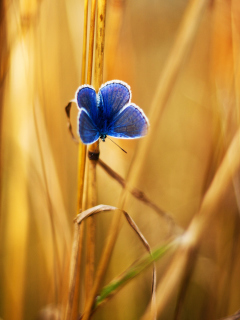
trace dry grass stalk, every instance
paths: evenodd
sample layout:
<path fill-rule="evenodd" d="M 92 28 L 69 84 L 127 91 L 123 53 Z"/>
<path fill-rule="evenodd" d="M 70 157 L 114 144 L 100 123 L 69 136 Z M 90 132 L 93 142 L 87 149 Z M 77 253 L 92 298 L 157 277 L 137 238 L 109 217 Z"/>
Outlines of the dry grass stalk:
<path fill-rule="evenodd" d="M 89 219 L 86 224 L 87 231 L 86 236 L 87 255 L 86 260 L 85 287 L 85 297 L 87 301 L 88 296 L 93 284 L 94 273 L 95 253 L 95 223 L 93 219 Z M 78 209 L 83 210 L 87 207 L 93 207 L 96 203 L 96 185 L 95 187 L 96 179 L 95 164 L 88 163 L 88 167 L 87 184 L 85 187 L 87 194 L 87 202 L 85 208 L 81 205 Z M 96 1 L 92 0 L 91 7 L 90 29 L 89 38 L 88 60 L 87 79 L 86 83 L 91 84 L 92 74 L 92 62 L 93 58 L 94 42 L 95 17 L 96 5 Z M 85 37 L 84 44 L 84 51 L 86 54 L 87 23 L 88 11 L 88 1 L 85 1 L 84 14 L 85 15 L 84 32 Z M 85 75 L 86 57 L 85 53 L 85 59 L 83 60 L 82 83 L 85 83 Z M 86 145 L 81 144 L 85 154 L 81 157 L 85 165 L 86 157 Z M 84 182 L 84 172 L 86 171 L 86 167 L 82 171 L 83 175 L 81 181 Z M 83 187 L 79 193 L 80 196 L 83 196 Z M 81 225 L 80 230 L 83 234 L 83 228 Z M 78 308 L 74 314 L 77 316 Z M 82 235 L 78 240 L 82 241 Z M 78 281 L 78 291 L 79 287 L 80 281 Z M 79 258 L 80 260 L 80 253 Z M 80 269 L 80 262 L 79 267 Z"/>
<path fill-rule="evenodd" d="M 83 220 L 87 218 L 89 218 L 95 214 L 105 211 L 114 211 L 115 215 L 118 211 L 121 213 L 123 213 L 127 221 L 130 226 L 135 232 L 146 249 L 150 254 L 151 256 L 151 249 L 147 241 L 136 224 L 133 220 L 128 214 L 128 213 L 115 207 L 110 206 L 106 205 L 97 205 L 99 206 L 92 207 L 89 209 L 79 214 L 75 220 L 76 223 L 80 226 Z M 156 267 L 154 262 L 153 264 L 153 268 L 152 295 L 152 299 L 155 300 L 156 278 Z M 136 270 L 132 273 L 134 273 L 133 277 L 140 273 L 140 271 L 144 270 L 152 261 L 148 261 L 146 265 L 145 263 L 139 267 L 136 267 Z M 78 239 L 79 237 L 79 228 L 75 228 L 75 238 Z M 123 282 L 126 284 L 129 277 L 127 274 L 127 279 Z M 112 292 L 111 296 L 117 292 L 118 291 L 113 291 L 115 292 Z M 75 255 L 78 249 L 76 247 L 75 251 Z M 91 309 L 91 313 L 92 315 L 92 311 Z M 138 270 L 137 272 L 135 271 Z"/>
<path fill-rule="evenodd" d="M 92 70 L 93 58 L 94 40 L 95 23 L 96 5 L 96 0 L 92 0 L 91 7 L 91 14 L 90 25 L 89 40 L 89 44 L 88 61 L 87 80 L 87 84 L 91 84 L 92 80 Z"/>
<path fill-rule="evenodd" d="M 236 134 L 219 168 L 208 190 L 205 195 L 200 209 L 182 238 L 182 243 L 163 280 L 158 287 L 157 292 L 157 305 L 158 315 L 162 312 L 176 290 L 181 281 L 188 270 L 194 263 L 196 259 L 196 254 L 201 243 L 204 238 L 205 233 L 218 213 L 218 209 L 227 193 L 232 186 L 232 179 L 237 173 L 240 167 L 240 155 L 239 151 L 240 145 L 240 128 Z M 149 307 L 142 320 L 151 319 L 151 311 Z"/>
<path fill-rule="evenodd" d="M 86 67 L 87 49 L 87 38 L 88 14 L 88 0 L 85 0 L 84 3 L 84 19 L 83 44 L 82 64 L 81 84 L 85 84 L 86 80 Z"/>
<path fill-rule="evenodd" d="M 74 253 L 74 249 L 71 257 L 70 268 L 69 292 L 67 305 L 66 310 L 66 319 L 68 320 L 77 318 L 79 313 L 79 301 L 80 279 L 80 271 L 82 251 L 83 236 L 84 230 L 84 225 L 82 224 L 79 228 L 79 235 L 78 240 L 77 253 Z M 84 180 L 85 175 L 86 163 L 86 146 L 80 142 L 78 149 L 78 179 L 77 202 L 77 212 L 83 209 Z M 81 80 L 81 84 L 85 84 L 86 74 L 86 67 L 87 45 L 87 37 L 88 15 L 88 0 L 84 0 L 84 18 L 83 41 L 82 69 Z"/>
<path fill-rule="evenodd" d="M 78 224 L 81 224 L 83 220 L 92 216 L 95 214 L 106 211 L 115 211 L 119 210 L 118 208 L 113 206 L 105 205 L 100 204 L 100 205 L 95 206 L 88 209 L 81 213 L 75 218 L 75 222 Z M 146 249 L 147 249 L 150 254 L 151 251 L 150 246 L 138 227 L 137 226 L 133 220 L 129 215 L 128 213 L 122 210 L 120 210 L 123 213 L 128 223 L 131 227 L 136 233 Z"/>
<path fill-rule="evenodd" d="M 14 47 L 11 42 L 13 37 L 11 31 L 12 21 L 21 21 L 23 16 L 31 16 L 31 13 L 26 6 L 24 11 L 20 11 L 20 6 L 15 7 L 14 16 L 11 11 L 15 4 L 11 2 L 1 1 L 0 10 L 0 35 L 1 39 L 0 70 L 0 91 L 1 135 L 3 122 L 2 119 L 3 104 L 11 113 L 11 122 L 4 117 L 8 126 L 9 135 L 4 137 L 4 156 L 11 150 L 12 154 L 7 160 L 11 160 L 10 172 L 8 164 L 4 158 L 4 167 L 7 174 L 1 175 L 1 185 L 4 184 L 5 202 L 5 207 L 1 206 L 5 213 L 5 217 L 4 226 L 1 231 L 1 252 L 6 252 L 0 261 L 5 260 L 1 267 L 2 270 L 7 272 L 9 276 L 2 277 L 1 302 L 2 307 L 1 316 L 20 320 L 24 318 L 26 284 L 27 280 L 27 257 L 29 242 L 29 236 L 30 232 L 29 227 L 30 216 L 27 166 L 30 162 L 30 139 L 25 139 L 25 148 L 20 147 L 20 140 L 17 136 L 21 129 L 23 118 L 27 123 L 32 121 L 28 111 L 31 104 L 31 97 L 33 93 L 33 89 L 31 85 L 34 81 L 35 70 L 33 62 L 35 58 L 32 42 L 29 33 L 24 33 L 22 28 L 18 29 L 15 35 Z M 22 65 L 18 71 L 14 71 L 15 65 Z M 17 169 L 17 174 L 12 169 L 15 165 Z M 32 70 L 24 77 L 26 70 Z M 19 109 L 12 107 L 18 103 Z M 26 56 L 32 57 L 30 59 L 25 60 Z M 32 32 L 32 24 L 28 31 Z M 16 87 L 16 81 L 20 84 Z M 6 87 L 4 82 L 7 79 Z M 2 149 L 1 151 L 1 157 L 3 156 Z M 21 69 L 21 75 L 18 73 Z M 2 136 L 0 137 L 2 143 Z"/>
<path fill-rule="evenodd" d="M 105 78 L 106 78 L 110 80 L 114 78 L 115 65 L 116 61 L 116 56 L 118 53 L 118 48 L 121 29 L 123 20 L 125 5 L 126 4 L 125 0 L 111 0 L 110 2 L 109 0 L 108 13 L 109 11 L 108 16 L 109 17 L 108 24 L 110 26 L 107 31 L 106 44 L 106 59 L 105 74 Z"/>
<path fill-rule="evenodd" d="M 80 257 L 79 259 L 79 254 L 80 256 L 82 251 L 83 235 L 83 229 L 81 225 L 75 225 L 74 228 L 75 228 L 74 235 L 72 251 L 70 267 L 69 285 L 68 300 L 66 309 L 65 320 L 69 320 L 73 319 L 73 317 L 77 312 L 77 317 L 78 315 L 78 308 L 76 308 L 76 304 L 78 307 L 78 303 L 74 302 L 76 300 L 76 296 L 78 299 L 79 290 L 76 284 L 79 284 L 79 264 L 81 261 Z"/>
<path fill-rule="evenodd" d="M 103 253 L 99 263 L 98 270 L 97 268 L 94 284 L 92 291 L 86 306 L 86 309 L 83 316 L 83 320 L 86 320 L 90 318 L 91 312 L 92 307 L 96 296 L 107 268 L 112 252 L 118 233 L 119 228 L 121 224 L 121 211 L 117 210 L 114 216 L 112 224 L 111 223 L 110 231 L 107 238 L 106 243 L 104 247 Z"/>
<path fill-rule="evenodd" d="M 151 113 L 149 118 L 150 122 L 150 129 L 146 138 L 141 141 L 141 145 L 136 151 L 134 159 L 131 165 L 132 169 L 129 170 L 128 182 L 132 186 L 136 185 L 136 182 L 141 173 L 141 169 L 144 164 L 145 155 L 149 153 L 149 149 L 151 146 L 151 142 L 154 138 L 154 135 L 160 122 L 162 113 L 167 104 L 169 98 L 174 86 L 175 82 L 180 71 L 193 43 L 194 38 L 205 8 L 209 1 L 210 0 L 191 0 L 186 11 L 176 39 L 173 47 L 159 80 L 155 96 L 151 105 Z M 124 192 L 121 202 L 120 209 L 123 205 L 126 197 L 126 192 Z"/>
<path fill-rule="evenodd" d="M 86 168 L 86 146 L 81 143 L 79 144 L 78 185 L 78 212 L 83 210 L 88 206 L 93 206 L 96 201 L 96 193 L 95 188 L 92 184 L 96 181 L 95 164 L 92 166 L 90 162 Z M 76 318 L 78 317 L 78 307 L 80 284 L 80 272 L 81 258 L 84 224 L 79 225 L 79 235 L 78 237 L 79 245 L 77 246 L 78 254 L 73 253 L 71 262 L 72 268 L 70 279 L 70 291 L 67 309 L 67 319 Z M 95 226 L 94 221 L 89 220 L 87 223 L 87 254 L 86 279 L 88 280 L 86 283 L 86 297 L 87 297 L 92 286 L 94 266 L 94 262 L 95 240 L 94 242 Z M 87 83 L 91 85 L 92 73 L 92 60 L 93 60 L 95 19 L 96 1 L 92 0 L 91 9 L 91 14 L 89 38 L 88 60 L 87 79 Z M 83 48 L 82 71 L 82 84 L 86 83 L 85 82 L 87 47 L 88 5 L 88 1 L 86 0 L 84 4 L 84 25 Z M 84 185 L 86 170 L 88 170 L 87 183 Z M 73 287 L 75 287 L 75 298 L 72 297 L 74 291 Z M 86 198 L 86 204 L 83 203 L 83 198 Z M 73 274 L 78 270 L 77 274 L 74 277 Z M 79 261 L 76 263 L 75 259 Z"/>
<path fill-rule="evenodd" d="M 80 280 L 80 268 L 81 262 L 82 248 L 84 229 L 83 223 L 79 228 L 79 233 L 78 244 L 77 248 L 78 252 L 76 254 L 72 253 L 70 265 L 70 270 L 69 289 L 68 300 L 66 310 L 66 319 L 69 320 L 73 318 L 78 315 L 79 311 L 78 304 L 79 300 Z M 83 200 L 84 182 L 86 162 L 86 146 L 81 143 L 79 144 L 78 165 L 78 193 L 77 197 L 78 201 L 77 205 L 79 210 L 83 210 Z M 76 274 L 76 269 L 78 271 Z M 74 252 L 74 249 L 71 250 Z"/>
<path fill-rule="evenodd" d="M 91 310 L 96 296 L 100 286 L 111 256 L 114 244 L 117 236 L 116 227 L 114 228 L 113 229 L 111 225 L 110 231 L 107 238 L 106 243 L 104 247 L 103 253 L 99 263 L 95 278 L 94 285 L 89 298 L 86 305 L 86 309 L 84 311 L 83 319 L 81 320 L 86 320 L 90 318 L 91 314 Z M 117 209 L 114 216 L 121 217 L 121 211 Z M 117 220 L 119 221 L 119 217 Z M 115 221 L 116 219 L 112 220 Z M 118 225 L 119 227 L 119 222 Z"/>
<path fill-rule="evenodd" d="M 0 56 L 0 180 L 1 186 L 2 184 L 2 126 L 3 104 L 3 90 L 5 77 L 6 77 L 9 60 L 8 54 L 7 51 L 7 36 L 6 32 L 5 5 L 5 1 L 1 1 L 0 4 L 0 41 L 1 45 Z M 2 194 L 2 186 L 0 187 L 0 211 L 2 206 L 2 200 L 1 202 Z M 1 222 L 1 211 L 0 212 L 0 224 Z"/>
<path fill-rule="evenodd" d="M 95 65 L 95 69 L 94 86 L 96 90 L 97 91 L 98 91 L 103 81 L 103 67 L 104 59 L 105 31 L 106 11 L 106 0 L 98 0 L 97 5 L 97 18 L 96 39 L 96 46 Z"/>
<path fill-rule="evenodd" d="M 97 5 L 97 15 L 96 42 L 95 65 L 95 69 L 94 86 L 97 92 L 98 91 L 103 81 L 103 73 L 104 51 L 105 30 L 106 8 L 106 0 L 98 0 Z M 93 206 L 96 204 L 96 165 L 99 152 L 99 146 L 98 142 L 97 142 L 89 146 L 88 150 L 88 154 L 90 155 L 89 165 L 89 169 L 88 190 L 88 205 Z M 93 272 L 92 268 L 94 260 L 95 236 L 95 224 L 93 218 L 90 218 L 88 224 L 91 229 L 87 230 L 88 234 L 87 244 L 87 250 L 89 253 L 88 263 L 85 267 L 92 273 L 87 276 L 91 278 L 91 287 L 93 283 Z M 95 281 L 90 294 L 88 294 L 88 299 L 84 311 L 83 320 L 89 319 L 91 310 L 95 296 L 95 292 L 96 276 Z M 97 154 L 97 158 L 93 159 L 92 154 Z"/>
<path fill-rule="evenodd" d="M 160 215 L 167 220 L 170 226 L 170 233 L 172 233 L 172 229 L 176 227 L 177 227 L 174 220 L 171 215 L 162 209 L 160 208 L 147 197 L 142 191 L 137 188 L 129 188 L 131 189 L 127 189 L 134 197 L 143 202 L 154 210 Z M 127 188 L 128 186 L 125 180 L 117 173 L 113 170 L 105 163 L 100 159 L 99 158 L 98 163 L 112 178 L 114 178 L 123 188 Z"/>
<path fill-rule="evenodd" d="M 86 234 L 86 256 L 85 289 L 85 298 L 87 302 L 91 291 L 93 287 L 94 276 L 95 262 L 95 240 L 96 228 L 95 221 L 94 217 L 90 217 L 86 222 L 87 231 Z M 88 160 L 87 197 L 87 209 L 95 206 L 97 202 L 96 181 L 96 166 L 97 160 L 94 160 L 91 156 Z M 88 69 L 87 78 L 87 83 L 91 84 L 92 72 L 93 51 L 94 45 L 95 14 L 96 10 L 96 2 L 97 1 L 93 0 L 91 8 L 90 34 L 89 45 Z M 98 141 L 88 147 L 88 154 L 99 154 L 99 148 Z M 96 49 L 96 57 L 98 57 L 98 53 Z M 98 42 L 98 40 L 95 41 Z"/>
<path fill-rule="evenodd" d="M 239 126 L 239 94 L 238 90 L 239 86 L 239 53 L 240 49 L 239 42 L 239 25 L 236 21 L 237 12 L 239 12 L 239 2 L 225 2 L 219 1 L 214 5 L 213 18 L 212 43 L 211 53 L 212 55 L 211 64 L 214 83 L 216 87 L 216 93 L 221 115 L 221 128 L 222 132 L 221 143 L 221 159 L 226 150 L 231 142 L 236 131 Z M 235 267 L 238 262 L 239 224 L 239 216 L 236 215 L 233 219 L 233 225 L 229 222 L 227 227 L 231 227 L 231 245 L 229 245 L 227 259 L 225 254 L 222 254 L 222 245 L 218 245 L 217 256 L 219 267 L 221 273 L 216 281 L 214 285 L 216 287 L 218 306 L 218 315 L 226 315 L 231 310 L 232 298 L 232 291 L 234 287 L 233 280 Z M 239 176 L 233 178 L 233 184 L 239 211 Z M 216 247 L 218 243 L 216 240 Z"/>
<path fill-rule="evenodd" d="M 85 289 L 85 297 L 86 301 L 88 300 L 90 293 L 92 289 L 94 280 L 95 262 L 95 242 L 96 226 L 94 217 L 90 217 L 86 222 L 86 254 Z M 87 191 L 87 208 L 91 208 L 95 206 L 97 202 L 96 187 L 96 168 L 95 160 L 88 160 Z"/>
<path fill-rule="evenodd" d="M 225 318 L 221 318 L 220 320 L 239 320 L 240 318 L 240 310 L 239 310 L 233 315 Z"/>

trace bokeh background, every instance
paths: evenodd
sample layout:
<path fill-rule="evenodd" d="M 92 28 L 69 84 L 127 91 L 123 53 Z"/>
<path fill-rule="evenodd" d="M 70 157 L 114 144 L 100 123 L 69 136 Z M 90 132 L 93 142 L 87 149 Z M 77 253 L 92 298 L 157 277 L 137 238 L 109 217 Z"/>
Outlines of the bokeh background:
<path fill-rule="evenodd" d="M 77 171 L 78 147 L 71 138 L 67 128 L 67 121 L 64 109 L 80 85 L 83 35 L 83 0 L 17 0 L 1 0 L 1 54 L 0 104 L 1 110 L 1 186 L 0 317 L 5 320 L 61 319 L 62 303 L 67 294 L 69 262 L 73 235 L 73 222 L 77 209 Z M 136 185 L 156 204 L 172 216 L 180 232 L 187 228 L 192 218 L 199 208 L 204 195 L 238 126 L 239 120 L 239 73 L 240 5 L 237 0 L 213 0 L 208 3 L 186 59 L 182 62 L 181 71 L 171 91 L 171 95 L 144 161 L 144 167 Z M 148 116 L 158 83 L 172 48 L 189 2 L 185 0 L 108 0 L 107 5 L 106 40 L 104 70 L 104 81 L 119 79 L 128 83 L 132 90 L 132 101 L 141 107 Z M 162 319 L 218 319 L 240 309 L 239 242 L 238 179 L 232 191 L 219 212 L 219 216 L 203 240 L 195 268 L 187 287 L 178 316 L 174 315 L 178 293 L 168 306 Z M 130 283 L 94 315 L 94 319 L 139 320 L 150 300 L 151 292 L 151 269 Z M 152 247 L 163 244 L 169 237 L 169 222 L 139 200 L 129 196 L 124 208 L 135 221 Z M 105 280 L 106 283 L 123 271 L 134 261 L 145 253 L 144 248 L 125 221 L 122 226 Z M 100 157 L 114 170 L 126 178 L 136 150 L 141 144 L 141 140 L 121 140 L 115 141 L 128 152 L 125 154 L 111 142 L 100 143 Z M 121 186 L 105 173 L 101 167 L 97 167 L 98 203 L 118 206 Z M 112 216 L 111 212 L 96 216 L 97 226 L 97 260 L 101 253 Z M 159 280 L 172 257 L 157 263 Z M 76 134 L 77 108 L 73 105 L 71 115 L 73 129 Z M 55 318 L 48 317 L 52 313 Z"/>

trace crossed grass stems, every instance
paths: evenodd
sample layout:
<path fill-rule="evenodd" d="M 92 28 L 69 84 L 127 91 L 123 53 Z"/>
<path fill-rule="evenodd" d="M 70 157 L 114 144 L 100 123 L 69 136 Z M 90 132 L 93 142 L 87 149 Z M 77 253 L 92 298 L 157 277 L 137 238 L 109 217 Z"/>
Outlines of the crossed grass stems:
<path fill-rule="evenodd" d="M 198 251 L 204 235 L 216 214 L 219 205 L 232 184 L 233 178 L 239 170 L 240 164 L 238 153 L 240 142 L 240 130 L 236 131 L 235 135 L 203 199 L 199 210 L 191 222 L 189 227 L 184 233 L 176 225 L 171 216 L 156 205 L 140 190 L 133 187 L 142 168 L 144 156 L 149 148 L 149 142 L 160 120 L 162 112 L 166 105 L 177 77 L 191 47 L 199 24 L 209 0 L 191 0 L 188 6 L 171 53 L 160 78 L 157 91 L 152 103 L 150 119 L 151 127 L 151 132 L 144 140 L 137 152 L 134 171 L 130 169 L 130 173 L 126 181 L 100 159 L 88 160 L 86 146 L 79 144 L 79 158 L 78 209 L 81 213 L 75 218 L 75 232 L 71 265 L 69 293 L 66 316 L 67 320 L 78 318 L 78 304 L 80 277 L 81 254 L 83 238 L 83 227 L 87 229 L 86 245 L 88 249 L 85 276 L 87 280 L 85 291 L 86 303 L 82 319 L 88 320 L 97 308 L 105 302 L 130 280 L 144 270 L 156 260 L 160 258 L 171 248 L 176 251 L 172 261 L 164 277 L 160 283 L 155 294 L 156 284 L 156 277 L 155 266 L 153 265 L 152 300 L 141 320 L 154 319 L 162 312 L 173 294 L 177 285 L 182 285 L 182 293 L 194 268 Z M 118 234 L 120 217 L 123 214 L 146 248 L 150 255 L 141 259 L 100 291 L 100 287 Z M 181 231 L 182 235 L 163 246 L 152 251 L 142 233 L 129 215 L 121 209 L 129 192 L 135 197 L 149 206 L 167 220 L 170 227 L 170 232 L 172 236 Z M 123 187 L 119 208 L 102 205 L 96 206 L 96 167 L 97 163 L 114 179 Z M 103 79 L 103 62 L 106 12 L 106 1 L 98 0 L 97 17 L 94 86 L 98 91 Z M 94 242 L 95 226 L 93 215 L 103 211 L 115 211 L 105 247 L 98 268 L 94 277 L 94 256 L 95 246 Z M 88 1 L 85 0 L 84 11 L 83 59 L 82 68 L 82 83 L 91 84 L 93 57 L 96 1 L 92 0 L 90 24 L 88 57 L 87 80 L 85 81 L 87 49 Z M 96 143 L 88 147 L 88 153 L 100 153 Z M 239 311 L 234 315 L 224 319 L 232 320 L 239 318 Z M 85 227 L 82 221 L 87 218 Z M 67 115 L 70 120 L 70 108 Z M 69 128 L 71 133 L 71 124 L 69 120 Z"/>

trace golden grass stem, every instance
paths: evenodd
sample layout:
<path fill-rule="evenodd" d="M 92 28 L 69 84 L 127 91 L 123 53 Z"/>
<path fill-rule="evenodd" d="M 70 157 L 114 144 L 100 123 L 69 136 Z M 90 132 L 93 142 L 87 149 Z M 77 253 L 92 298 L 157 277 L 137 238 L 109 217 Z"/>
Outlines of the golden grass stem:
<path fill-rule="evenodd" d="M 84 179 L 86 163 L 86 147 L 84 144 L 80 143 L 79 145 L 78 154 L 78 198 L 77 196 L 78 201 L 77 210 L 77 214 L 80 212 L 78 211 L 83 209 L 83 197 L 84 183 Z"/>
<path fill-rule="evenodd" d="M 85 296 L 87 302 L 91 291 L 93 287 L 94 278 L 95 264 L 95 240 L 96 228 L 95 217 L 92 216 L 87 219 L 86 224 L 87 233 L 86 234 L 86 261 L 85 284 Z M 96 161 L 92 160 L 88 160 L 88 184 L 87 205 L 87 209 L 95 206 L 97 202 L 96 189 Z"/>
<path fill-rule="evenodd" d="M 82 70 L 81 79 L 81 83 L 84 84 L 86 80 L 85 79 L 86 69 L 86 65 L 87 47 L 87 34 L 88 16 L 88 0 L 85 0 L 84 3 L 84 23 L 83 40 L 83 47 L 82 64 Z"/>
<path fill-rule="evenodd" d="M 79 285 L 80 281 L 79 280 L 80 278 L 79 267 L 81 263 L 81 257 L 78 256 L 81 255 L 82 250 L 83 236 L 83 224 L 79 225 L 75 225 L 75 229 L 73 243 L 72 253 L 70 265 L 70 275 L 69 286 L 68 301 L 66 311 L 65 319 L 68 320 L 75 319 L 76 313 L 78 318 L 78 303 L 75 302 L 77 296 L 78 298 L 79 294 Z"/>
<path fill-rule="evenodd" d="M 104 55 L 104 51 L 105 31 L 106 7 L 106 0 L 98 0 L 97 4 L 98 4 L 97 10 L 97 14 L 96 45 L 96 50 L 95 69 L 95 73 L 94 84 L 96 91 L 98 91 L 103 81 L 103 73 Z"/>
<path fill-rule="evenodd" d="M 87 301 L 89 297 L 91 291 L 93 287 L 94 276 L 95 262 L 95 237 L 96 231 L 95 218 L 91 216 L 86 222 L 87 233 L 86 234 L 86 254 L 85 289 L 85 300 Z M 96 205 L 97 201 L 96 190 L 96 160 L 88 160 L 88 165 L 87 188 L 87 208 L 90 208 Z M 94 43 L 95 20 L 96 4 L 96 0 L 92 0 L 91 7 L 90 33 L 89 40 L 88 68 L 87 77 L 87 83 L 91 85 L 92 77 L 93 53 Z M 89 152 L 99 153 L 98 143 L 96 143 L 89 147 Z"/>
<path fill-rule="evenodd" d="M 94 178 L 92 177 L 91 172 L 95 172 L 95 169 L 91 169 L 91 163 L 87 169 L 91 171 L 87 178 L 90 179 L 84 189 L 84 179 L 86 168 L 86 146 L 82 144 L 79 145 L 78 168 L 78 210 L 84 210 L 83 205 L 83 194 L 85 189 L 89 195 L 90 199 L 95 202 L 92 190 L 92 182 Z M 72 308 L 72 311 L 68 311 L 69 319 L 74 319 L 78 317 L 79 308 L 78 307 L 80 284 L 80 273 L 82 245 L 84 229 L 84 223 L 79 228 L 79 238 L 78 254 L 74 256 L 78 259 L 76 267 L 78 271 L 75 277 L 70 277 L 74 283 L 70 284 L 70 288 L 75 287 L 75 290 L 71 289 L 74 293 L 74 298 L 72 299 L 69 295 L 69 303 L 68 310 Z M 86 284 L 86 297 L 88 296 L 92 286 L 94 271 L 94 261 L 95 243 L 94 239 L 95 231 L 95 225 L 93 220 L 89 219 L 87 223 L 87 240 L 86 238 L 87 247 Z M 87 83 L 91 85 L 92 71 L 93 50 L 94 36 L 95 22 L 96 0 L 92 0 L 89 41 L 88 61 L 87 78 Z M 83 46 L 82 69 L 82 84 L 86 83 L 85 82 L 87 47 L 87 37 L 88 15 L 88 0 L 85 0 L 84 5 L 84 25 Z M 92 203 L 87 203 L 87 206 L 92 205 Z M 75 264 L 75 261 L 71 262 Z"/>
<path fill-rule="evenodd" d="M 210 0 L 191 0 L 186 11 L 176 39 L 164 69 L 160 77 L 155 96 L 151 105 L 150 126 L 149 134 L 142 141 L 140 146 L 136 151 L 134 158 L 134 160 L 131 165 L 132 169 L 129 170 L 128 183 L 133 186 L 135 185 L 138 178 L 141 174 L 141 169 L 151 146 L 151 141 L 154 140 L 154 134 L 155 134 L 160 122 L 162 113 L 167 104 L 169 98 L 174 86 L 177 77 L 193 43 L 194 38 L 201 19 L 205 8 L 209 1 Z M 124 192 L 122 196 L 120 208 L 122 207 L 126 197 L 126 192 Z"/>
<path fill-rule="evenodd" d="M 180 229 L 176 224 L 173 218 L 170 214 L 159 207 L 148 198 L 140 189 L 136 188 L 130 188 L 132 189 L 127 189 L 128 192 L 132 194 L 135 198 L 141 201 L 150 207 L 166 220 L 169 224 L 170 229 L 169 233 L 172 234 L 174 230 L 174 228 L 178 228 L 178 233 Z M 127 184 L 124 178 L 123 178 L 116 172 L 100 159 L 98 161 L 98 165 L 99 165 L 113 178 L 124 188 L 127 188 Z"/>
<path fill-rule="evenodd" d="M 94 39 L 95 26 L 95 22 L 96 4 L 96 0 L 92 0 L 91 7 L 91 14 L 90 25 L 89 40 L 89 44 L 88 61 L 87 80 L 87 84 L 91 84 L 92 80 L 92 73 L 93 57 Z"/>
<path fill-rule="evenodd" d="M 78 239 L 79 243 L 77 247 L 78 252 L 72 255 L 71 261 L 70 263 L 71 267 L 70 274 L 69 293 L 67 305 L 66 310 L 66 320 L 77 319 L 79 312 L 79 302 L 80 280 L 80 271 L 82 251 L 82 247 L 84 228 L 84 223 L 79 228 L 79 233 L 80 235 Z M 78 179 L 77 202 L 77 215 L 80 210 L 83 210 L 83 202 L 84 184 L 84 180 L 86 164 L 86 146 L 80 142 L 78 152 Z M 84 0 L 84 19 L 83 42 L 82 69 L 81 78 L 81 84 L 85 83 L 86 66 L 87 46 L 87 37 L 88 15 L 88 0 Z"/>
<path fill-rule="evenodd" d="M 79 302 L 80 280 L 80 271 L 82 252 L 82 246 L 84 230 L 84 223 L 79 228 L 80 235 L 78 240 L 79 242 L 78 248 L 79 252 L 76 256 L 77 260 L 77 264 L 76 268 L 77 270 L 76 277 L 70 277 L 70 292 L 74 291 L 73 292 L 74 296 L 73 301 L 71 295 L 69 295 L 67 310 L 67 314 L 70 317 L 66 319 L 75 319 L 78 317 L 79 309 Z M 86 146 L 80 142 L 79 146 L 78 151 L 78 183 L 77 206 L 77 214 L 82 210 L 84 210 L 83 205 L 84 180 L 85 175 L 86 159 Z M 72 257 L 71 264 L 75 264 L 74 257 Z M 75 282 L 71 282 L 71 280 L 74 281 Z"/>
<path fill-rule="evenodd" d="M 95 277 L 94 286 L 91 292 L 91 294 L 87 302 L 87 303 L 82 320 L 87 320 L 90 318 L 92 306 L 93 306 L 95 299 L 96 296 L 100 286 L 111 256 L 113 247 L 116 239 L 117 237 L 116 226 L 114 229 L 111 227 L 103 252 Z M 115 216 L 121 217 L 121 211 L 118 209 L 115 213 L 114 217 L 117 217 Z M 118 227 L 120 226 L 119 222 L 119 218 L 117 219 L 118 223 Z M 114 218 L 113 221 L 114 222 L 117 220 Z"/>
<path fill-rule="evenodd" d="M 189 267 L 195 263 L 196 258 L 196 254 L 201 243 L 204 238 L 204 234 L 208 231 L 214 218 L 218 215 L 218 210 L 223 201 L 224 198 L 229 190 L 232 186 L 233 179 L 240 168 L 240 130 L 239 128 L 219 168 L 216 173 L 212 182 L 203 199 L 199 212 L 198 212 L 185 233 L 182 238 L 181 246 L 168 269 L 167 273 L 158 287 L 156 296 L 157 310 L 159 316 L 169 301 L 172 297 L 181 281 L 185 275 Z M 142 320 L 152 319 L 151 310 L 149 306 L 145 314 L 142 318 Z"/>
<path fill-rule="evenodd" d="M 105 74 L 108 80 L 112 79 L 112 75 L 114 77 L 115 66 L 116 60 L 116 56 L 119 48 L 118 48 L 121 29 L 123 20 L 124 10 L 126 4 L 125 0 L 114 0 L 109 3 L 109 9 L 108 7 L 109 16 L 108 24 L 109 26 L 106 41 L 106 59 Z"/>
<path fill-rule="evenodd" d="M 0 4 L 0 41 L 1 45 L 0 56 L 0 184 L 1 182 L 0 191 L 0 224 L 1 226 L 2 208 L 2 153 L 3 155 L 2 148 L 2 130 L 3 104 L 4 82 L 7 72 L 7 70 L 9 62 L 9 58 L 7 52 L 7 37 L 6 26 L 6 22 L 5 15 L 6 17 L 5 6 L 5 1 L 1 1 Z"/>
<path fill-rule="evenodd" d="M 103 81 L 103 74 L 104 52 L 105 29 L 106 9 L 106 0 L 98 0 L 97 13 L 97 26 L 96 43 L 95 66 L 94 88 L 98 91 Z M 90 217 L 88 224 L 90 229 L 87 230 L 87 250 L 88 254 L 87 261 L 87 265 L 86 267 L 89 273 L 92 273 L 87 276 L 92 278 L 91 280 L 87 280 L 94 286 L 91 288 L 91 292 L 86 291 L 86 296 L 88 297 L 84 311 L 83 320 L 86 320 L 90 318 L 91 311 L 94 301 L 96 292 L 98 289 L 100 282 L 97 282 L 95 276 L 95 281 L 93 285 L 93 270 L 92 270 L 94 258 L 95 238 L 95 227 L 93 217 Z M 96 168 L 97 160 L 93 160 L 89 160 L 89 164 L 88 195 L 88 204 L 92 206 L 96 205 Z M 99 154 L 99 143 L 97 142 L 89 146 L 88 150 L 89 154 Z M 98 286 L 96 288 L 96 281 Z M 99 273 L 99 267 L 98 270 Z"/>

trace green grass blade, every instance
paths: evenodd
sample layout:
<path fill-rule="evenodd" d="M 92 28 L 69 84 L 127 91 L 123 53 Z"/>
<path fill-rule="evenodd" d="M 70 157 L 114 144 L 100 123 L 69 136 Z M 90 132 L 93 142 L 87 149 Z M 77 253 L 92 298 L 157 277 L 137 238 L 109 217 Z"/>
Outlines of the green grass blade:
<path fill-rule="evenodd" d="M 132 279 L 138 275 L 147 268 L 155 261 L 163 257 L 165 254 L 167 252 L 177 244 L 176 240 L 173 241 L 167 244 L 157 248 L 153 251 L 151 255 L 147 255 L 140 259 L 138 262 L 131 266 L 122 274 L 117 278 L 112 281 L 107 285 L 103 288 L 96 300 L 94 307 L 94 311 L 103 303 L 117 292 Z"/>

